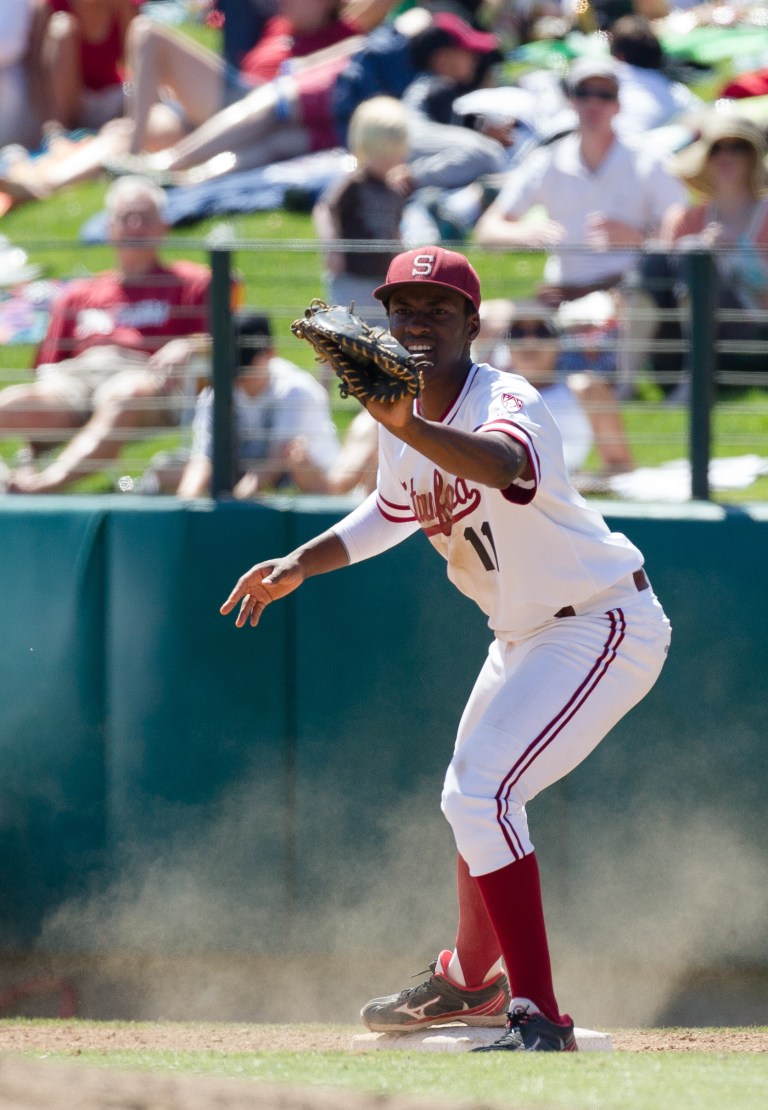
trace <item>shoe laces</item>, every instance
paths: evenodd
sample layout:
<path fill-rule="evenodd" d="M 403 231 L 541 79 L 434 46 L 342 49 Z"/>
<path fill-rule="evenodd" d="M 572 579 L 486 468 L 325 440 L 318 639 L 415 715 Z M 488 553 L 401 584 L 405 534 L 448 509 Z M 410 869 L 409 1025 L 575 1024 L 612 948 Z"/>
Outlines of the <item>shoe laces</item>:
<path fill-rule="evenodd" d="M 524 1037 L 525 1027 L 529 1022 L 533 1015 L 521 1009 L 520 1011 L 512 1012 L 508 1015 L 507 1025 L 506 1029 L 497 1042 L 500 1045 L 510 1044 L 517 1048 L 524 1046 L 525 1042 Z"/>
<path fill-rule="evenodd" d="M 437 959 L 430 964 L 428 968 L 413 975 L 411 978 L 421 978 L 422 976 L 429 975 L 429 977 L 416 985 L 412 987 L 407 987 L 400 992 L 399 997 L 403 999 L 412 997 L 427 988 L 431 980 L 435 973 L 437 965 Z"/>
<path fill-rule="evenodd" d="M 525 1045 L 524 1036 L 525 1028 L 537 1014 L 531 1013 L 527 1005 L 525 1006 L 517 1006 L 507 1014 L 507 1028 L 497 1043 L 502 1045 L 510 1043 L 518 1047 Z"/>
<path fill-rule="evenodd" d="M 508 1028 L 521 1028 L 528 1024 L 537 1014 L 531 1013 L 528 1005 L 517 1005 L 513 1010 L 508 1013 Z"/>

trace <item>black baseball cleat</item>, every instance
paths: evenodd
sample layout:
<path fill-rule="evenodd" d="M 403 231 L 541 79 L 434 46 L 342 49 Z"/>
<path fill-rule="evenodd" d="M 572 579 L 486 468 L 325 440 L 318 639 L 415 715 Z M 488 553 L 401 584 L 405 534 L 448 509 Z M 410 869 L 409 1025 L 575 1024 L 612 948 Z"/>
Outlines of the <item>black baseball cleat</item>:
<path fill-rule="evenodd" d="M 472 1049 L 473 1052 L 506 1051 L 563 1051 L 570 1052 L 578 1050 L 572 1020 L 566 1015 L 566 1022 L 562 1024 L 552 1022 L 541 1013 L 531 1008 L 531 1003 L 515 1004 L 509 1014 L 506 1031 L 499 1040 L 489 1045 Z"/>
<path fill-rule="evenodd" d="M 397 994 L 370 1000 L 361 1011 L 362 1022 L 373 1032 L 410 1032 L 454 1022 L 461 1022 L 470 1026 L 494 1027 L 505 1025 L 510 999 L 509 983 L 503 972 L 479 987 L 470 988 L 454 983 L 445 974 L 452 952 L 445 950 L 430 967 L 431 976 L 416 987 L 407 988 Z"/>

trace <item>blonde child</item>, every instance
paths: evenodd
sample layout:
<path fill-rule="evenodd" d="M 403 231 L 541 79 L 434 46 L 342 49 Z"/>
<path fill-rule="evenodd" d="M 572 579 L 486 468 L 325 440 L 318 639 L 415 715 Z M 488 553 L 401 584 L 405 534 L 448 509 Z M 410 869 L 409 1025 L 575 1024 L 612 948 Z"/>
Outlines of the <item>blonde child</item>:
<path fill-rule="evenodd" d="M 348 145 L 357 165 L 348 175 L 333 185 L 316 204 L 313 215 L 318 235 L 330 248 L 326 255 L 326 293 L 330 302 L 348 305 L 354 301 L 355 309 L 365 318 L 383 321 L 383 306 L 372 296 L 372 290 L 384 281 L 390 260 L 401 249 L 400 223 L 408 194 L 396 185 L 397 174 L 392 172 L 404 164 L 408 155 L 407 111 L 397 99 L 379 95 L 365 101 L 353 112 L 348 131 Z"/>

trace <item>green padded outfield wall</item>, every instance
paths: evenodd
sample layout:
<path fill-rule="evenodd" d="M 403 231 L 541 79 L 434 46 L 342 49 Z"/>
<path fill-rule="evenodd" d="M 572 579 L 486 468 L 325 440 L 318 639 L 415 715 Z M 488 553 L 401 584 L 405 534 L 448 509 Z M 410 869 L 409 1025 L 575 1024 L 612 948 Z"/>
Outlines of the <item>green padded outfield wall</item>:
<path fill-rule="evenodd" d="M 104 862 L 106 805 L 105 636 L 105 533 L 108 515 L 97 501 L 73 509 L 64 501 L 30 503 L 28 499 L 6 499 L 0 515 L 0 892 L 0 930 L 7 946 L 28 942 L 46 913 L 61 900 L 74 894 Z"/>
<path fill-rule="evenodd" d="M 197 949 L 255 951 L 433 943 L 437 919 L 452 921 L 452 843 L 439 811 L 440 786 L 458 718 L 489 641 L 483 617 L 447 583 L 442 562 L 419 536 L 373 561 L 307 583 L 297 594 L 267 611 L 259 628 L 238 630 L 217 609 L 242 570 L 330 526 L 350 505 L 344 500 L 281 501 L 267 506 L 113 498 L 7 498 L 0 510 L 0 753 L 0 870 L 2 947 Z M 554 929 L 589 938 L 597 905 L 624 906 L 650 928 L 652 903 L 695 920 L 685 937 L 702 959 L 768 965 L 765 905 L 766 669 L 764 564 L 768 547 L 768 513 L 702 505 L 642 508 L 606 505 L 607 519 L 637 542 L 675 629 L 669 662 L 656 688 L 581 768 L 530 806 L 532 832 L 549 875 Z"/>

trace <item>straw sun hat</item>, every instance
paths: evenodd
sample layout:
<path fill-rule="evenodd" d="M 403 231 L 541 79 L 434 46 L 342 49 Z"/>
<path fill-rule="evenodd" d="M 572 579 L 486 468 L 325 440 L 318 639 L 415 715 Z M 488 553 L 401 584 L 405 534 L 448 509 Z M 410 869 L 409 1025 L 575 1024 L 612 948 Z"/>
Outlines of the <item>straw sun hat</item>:
<path fill-rule="evenodd" d="M 768 174 L 765 163 L 768 148 L 761 129 L 746 119 L 724 115 L 713 115 L 702 124 L 700 138 L 673 156 L 670 163 L 671 170 L 689 186 L 706 196 L 711 196 L 713 188 L 708 172 L 708 158 L 714 143 L 724 139 L 741 139 L 749 143 L 754 152 L 753 187 L 756 195 L 768 192 Z"/>

